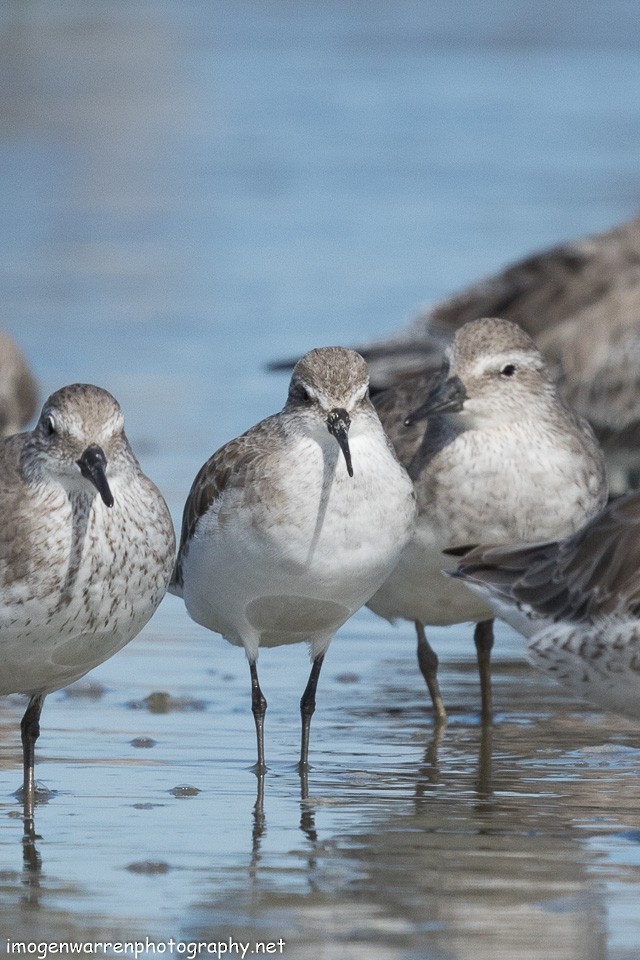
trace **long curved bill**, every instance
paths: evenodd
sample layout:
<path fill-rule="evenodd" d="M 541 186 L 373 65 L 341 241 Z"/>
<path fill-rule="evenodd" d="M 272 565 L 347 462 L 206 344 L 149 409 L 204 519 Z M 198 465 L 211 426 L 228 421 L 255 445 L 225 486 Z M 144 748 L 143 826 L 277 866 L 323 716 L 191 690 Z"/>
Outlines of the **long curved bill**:
<path fill-rule="evenodd" d="M 332 436 L 336 439 L 341 449 L 345 459 L 348 475 L 353 478 L 353 471 L 350 451 L 348 439 L 348 433 L 351 422 L 350 418 L 346 410 L 342 408 L 335 408 L 329 412 L 327 419 L 327 427 Z"/>
<path fill-rule="evenodd" d="M 106 457 L 101 447 L 97 445 L 90 445 L 83 453 L 77 463 L 83 476 L 94 485 L 105 505 L 110 508 L 115 503 L 106 475 L 106 468 L 107 462 Z"/>

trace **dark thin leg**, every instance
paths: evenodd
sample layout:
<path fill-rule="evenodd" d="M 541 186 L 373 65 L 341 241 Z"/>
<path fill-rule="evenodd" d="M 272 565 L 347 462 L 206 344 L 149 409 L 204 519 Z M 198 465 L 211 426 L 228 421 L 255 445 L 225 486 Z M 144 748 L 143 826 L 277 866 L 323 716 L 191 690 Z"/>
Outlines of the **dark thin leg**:
<path fill-rule="evenodd" d="M 436 653 L 428 642 L 423 624 L 416 620 L 415 624 L 417 636 L 417 654 L 419 666 L 428 688 L 436 715 L 436 720 L 438 724 L 446 721 L 447 715 L 441 695 L 437 678 L 438 658 Z"/>
<path fill-rule="evenodd" d="M 494 641 L 493 628 L 493 620 L 477 622 L 474 633 L 474 640 L 476 647 L 481 689 L 481 714 L 483 723 L 490 722 L 492 717 L 492 693 L 490 659 Z"/>
<path fill-rule="evenodd" d="M 23 800 L 25 817 L 31 819 L 33 815 L 35 796 L 35 775 L 34 771 L 35 757 L 35 744 L 40 734 L 39 721 L 44 701 L 45 695 L 40 694 L 31 697 L 21 723 L 21 732 L 23 751 Z"/>
<path fill-rule="evenodd" d="M 300 766 L 305 768 L 308 764 L 308 753 L 311 718 L 315 710 L 316 704 L 315 698 L 317 685 L 324 658 L 324 654 L 316 657 L 313 662 L 308 682 L 300 702 L 300 706 L 302 722 L 302 738 L 301 743 Z"/>
<path fill-rule="evenodd" d="M 251 683 L 252 691 L 252 710 L 254 717 L 257 739 L 258 758 L 256 768 L 259 773 L 265 771 L 264 750 L 264 718 L 267 707 L 267 702 L 260 688 L 257 673 L 256 662 L 250 662 Z"/>

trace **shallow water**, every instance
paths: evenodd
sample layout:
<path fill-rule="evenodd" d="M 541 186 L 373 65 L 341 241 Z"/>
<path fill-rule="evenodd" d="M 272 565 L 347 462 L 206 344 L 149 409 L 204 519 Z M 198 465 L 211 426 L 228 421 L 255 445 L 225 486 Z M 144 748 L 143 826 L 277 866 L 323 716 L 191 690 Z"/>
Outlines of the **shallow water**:
<path fill-rule="evenodd" d="M 445 631 L 435 631 L 446 664 L 442 678 L 452 716 L 442 737 L 434 735 L 406 630 L 393 632 L 364 614 L 340 633 L 327 660 L 312 737 L 313 768 L 303 784 L 294 765 L 299 739 L 297 700 L 308 668 L 302 651 L 277 651 L 261 660 L 261 680 L 267 696 L 267 770 L 262 808 L 256 808 L 258 781 L 251 769 L 255 747 L 248 697 L 248 672 L 240 652 L 180 625 L 179 606 L 170 602 L 152 630 L 69 694 L 51 695 L 45 713 L 37 775 L 56 795 L 37 809 L 37 839 L 23 847 L 19 809 L 8 791 L 18 781 L 17 702 L 4 709 L 1 759 L 7 791 L 3 800 L 1 892 L 4 930 L 10 939 L 144 940 L 287 942 L 284 955 L 299 957 L 514 957 L 632 957 L 640 938 L 637 908 L 640 854 L 637 778 L 640 750 L 634 725 L 566 703 L 563 693 L 529 672 L 511 635 L 503 629 L 497 640 L 496 697 L 500 709 L 493 729 L 483 731 L 478 721 L 476 676 L 469 659 L 469 637 L 449 642 Z M 170 703 L 158 697 L 160 713 L 148 705 L 149 692 L 170 693 Z"/>
<path fill-rule="evenodd" d="M 358 343 L 406 323 L 420 306 L 536 247 L 635 215 L 639 191 L 640 31 L 633 5 L 472 3 L 243 3 L 41 0 L 0 7 L 0 167 L 5 188 L 0 199 L 0 324 L 22 342 L 46 393 L 76 379 L 111 388 L 124 407 L 129 437 L 146 470 L 163 489 L 177 524 L 194 473 L 215 447 L 282 405 L 287 379 L 265 374 L 266 361 L 326 343 Z M 640 751 L 636 725 L 581 706 L 525 665 L 518 638 L 501 628 L 495 648 L 495 725 L 483 732 L 469 627 L 431 632 L 442 661 L 442 688 L 452 718 L 441 737 L 435 737 L 408 623 L 394 629 L 363 611 L 341 630 L 327 655 L 313 720 L 309 782 L 301 782 L 295 766 L 299 742 L 298 702 L 309 668 L 303 648 L 267 651 L 259 665 L 268 705 L 266 736 L 268 768 L 259 805 L 247 664 L 240 652 L 189 621 L 179 601 L 169 596 L 140 638 L 73 688 L 50 696 L 44 710 L 36 776 L 53 795 L 37 808 L 36 837 L 24 839 L 18 801 L 20 697 L 0 703 L 0 942 L 166 940 L 267 943 L 295 960 L 523 958 L 630 960 L 640 953 L 638 778 Z"/>

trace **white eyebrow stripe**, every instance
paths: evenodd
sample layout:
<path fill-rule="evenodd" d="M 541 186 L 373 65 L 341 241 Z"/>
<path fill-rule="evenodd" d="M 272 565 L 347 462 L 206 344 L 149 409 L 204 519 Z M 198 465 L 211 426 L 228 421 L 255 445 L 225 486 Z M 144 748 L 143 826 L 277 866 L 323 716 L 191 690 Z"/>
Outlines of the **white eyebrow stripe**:
<path fill-rule="evenodd" d="M 310 385 L 305 381 L 301 381 L 309 396 L 318 402 L 322 409 L 328 410 L 336 405 L 336 398 L 328 396 L 325 392 Z M 345 397 L 345 401 L 348 409 L 352 409 L 354 405 L 364 398 L 369 386 L 369 379 L 368 376 L 366 380 L 349 399 Z"/>
<path fill-rule="evenodd" d="M 491 370 L 497 370 L 508 364 L 512 364 L 516 366 L 524 366 L 530 369 L 541 369 L 544 364 L 543 359 L 532 351 L 517 351 L 514 350 L 496 354 L 491 354 L 479 357 L 473 365 L 472 372 L 474 376 L 479 377 Z"/>
<path fill-rule="evenodd" d="M 317 402 L 321 409 L 328 410 L 335 405 L 332 399 L 322 390 L 320 390 L 304 382 L 305 388 L 309 397 L 310 397 Z"/>
<path fill-rule="evenodd" d="M 318 391 L 304 380 L 301 379 L 300 382 L 307 394 L 310 398 L 315 400 L 320 403 L 323 403 L 326 399 L 325 395 L 321 392 Z"/>
<path fill-rule="evenodd" d="M 363 399 L 369 387 L 369 378 L 367 377 L 366 381 L 358 390 L 355 394 L 353 398 L 353 404 L 357 403 Z"/>

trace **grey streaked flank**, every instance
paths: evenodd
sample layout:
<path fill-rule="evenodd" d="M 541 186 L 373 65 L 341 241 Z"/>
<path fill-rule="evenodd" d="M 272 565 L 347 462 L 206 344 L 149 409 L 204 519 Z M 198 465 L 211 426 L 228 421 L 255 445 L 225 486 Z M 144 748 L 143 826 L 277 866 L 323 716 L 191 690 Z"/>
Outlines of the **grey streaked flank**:
<path fill-rule="evenodd" d="M 415 518 L 415 498 L 411 481 L 397 459 L 369 399 L 367 365 L 355 351 L 334 347 L 309 351 L 294 367 L 285 408 L 219 449 L 200 469 L 185 505 L 180 546 L 171 591 L 182 596 L 191 618 L 245 649 L 250 668 L 258 750 L 258 770 L 264 770 L 264 717 L 267 703 L 259 686 L 256 663 L 260 647 L 307 641 L 313 666 L 301 703 L 302 726 L 301 767 L 307 765 L 310 722 L 315 706 L 315 692 L 322 663 L 333 634 L 381 585 L 397 561 L 412 532 Z"/>
<path fill-rule="evenodd" d="M 39 719 L 45 695 L 74 681 L 118 651 L 137 634 L 152 615 L 166 591 L 176 550 L 173 528 L 164 500 L 152 482 L 143 474 L 124 434 L 122 413 L 115 399 L 106 391 L 92 385 L 76 384 L 60 389 L 47 400 L 34 430 L 0 441 L 0 645 L 2 656 L 0 694 L 25 693 L 31 698 L 22 722 L 25 812 L 32 815 L 34 798 L 34 746 L 39 733 Z"/>
<path fill-rule="evenodd" d="M 437 681 L 437 658 L 426 639 L 423 626 L 475 621 L 484 717 L 491 715 L 489 661 L 492 640 L 490 607 L 456 581 L 443 577 L 442 571 L 457 564 L 445 551 L 484 542 L 534 541 L 555 538 L 575 531 L 607 501 L 607 486 L 603 457 L 589 425 L 572 411 L 559 396 L 543 358 L 528 334 L 507 320 L 486 318 L 467 323 L 456 333 L 442 373 L 413 374 L 373 399 L 380 418 L 415 485 L 419 512 L 415 533 L 390 577 L 367 604 L 374 612 L 390 620 L 401 618 L 415 621 L 418 637 L 418 658 L 439 718 L 446 715 Z"/>
<path fill-rule="evenodd" d="M 501 617 L 530 639 L 529 654 L 532 663 L 582 697 L 600 706 L 640 719 L 640 493 L 613 502 L 576 534 L 563 540 L 530 546 L 478 547 L 467 555 L 452 576 L 463 580 Z"/>

